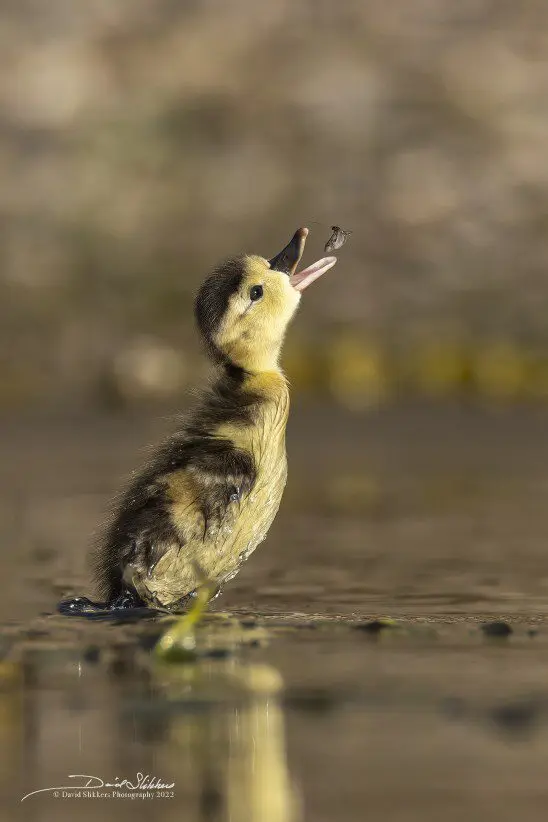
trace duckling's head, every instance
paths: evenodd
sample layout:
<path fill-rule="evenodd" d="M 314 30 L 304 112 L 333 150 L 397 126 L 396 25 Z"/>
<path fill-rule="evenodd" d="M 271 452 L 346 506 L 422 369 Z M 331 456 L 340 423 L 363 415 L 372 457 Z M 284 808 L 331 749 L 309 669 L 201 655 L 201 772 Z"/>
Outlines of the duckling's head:
<path fill-rule="evenodd" d="M 304 250 L 308 228 L 299 228 L 283 251 L 269 260 L 257 255 L 245 255 L 227 260 L 206 279 L 198 294 L 195 307 L 197 323 L 211 354 L 217 361 L 240 368 L 250 373 L 255 373 L 277 369 L 281 348 L 286 330 L 300 302 L 302 291 L 336 263 L 336 257 L 323 258 L 298 273 L 297 267 Z"/>

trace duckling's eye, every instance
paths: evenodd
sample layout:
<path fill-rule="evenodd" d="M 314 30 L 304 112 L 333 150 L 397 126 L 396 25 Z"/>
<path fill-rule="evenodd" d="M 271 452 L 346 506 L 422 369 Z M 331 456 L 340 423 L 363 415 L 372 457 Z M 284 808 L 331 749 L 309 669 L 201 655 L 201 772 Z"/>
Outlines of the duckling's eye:
<path fill-rule="evenodd" d="M 254 285 L 250 290 L 250 297 L 251 301 L 256 301 L 262 298 L 263 294 L 263 285 Z"/>

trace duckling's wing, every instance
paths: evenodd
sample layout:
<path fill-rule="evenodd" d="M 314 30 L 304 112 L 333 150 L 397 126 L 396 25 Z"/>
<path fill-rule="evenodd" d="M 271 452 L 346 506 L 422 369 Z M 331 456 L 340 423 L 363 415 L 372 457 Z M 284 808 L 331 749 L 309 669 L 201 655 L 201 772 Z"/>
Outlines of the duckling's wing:
<path fill-rule="evenodd" d="M 231 550 L 238 551 L 238 541 L 233 533 L 239 510 L 239 502 L 242 496 L 249 493 L 255 480 L 255 466 L 252 456 L 247 452 L 237 448 L 229 441 L 216 438 L 202 439 L 191 447 L 186 443 L 184 460 L 172 455 L 168 466 L 161 465 L 149 490 L 160 489 L 162 503 L 160 512 L 156 506 L 155 515 L 139 533 L 141 547 L 128 569 L 134 586 L 144 601 L 169 606 L 193 592 L 201 583 L 200 572 L 215 580 L 221 576 L 227 563 L 232 563 Z"/>

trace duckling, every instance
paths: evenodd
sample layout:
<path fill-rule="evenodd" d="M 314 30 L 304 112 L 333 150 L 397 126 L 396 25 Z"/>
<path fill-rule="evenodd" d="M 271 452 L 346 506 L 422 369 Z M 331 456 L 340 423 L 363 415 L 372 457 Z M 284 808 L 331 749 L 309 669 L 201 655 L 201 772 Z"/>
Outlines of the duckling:
<path fill-rule="evenodd" d="M 279 508 L 287 476 L 285 433 L 289 410 L 289 389 L 279 363 L 285 332 L 296 311 L 303 291 L 336 263 L 336 257 L 325 257 L 297 273 L 309 229 L 301 227 L 282 251 L 269 260 L 257 255 L 243 255 L 227 260 L 207 277 L 195 300 L 195 319 L 216 373 L 211 385 L 181 424 L 180 429 L 158 448 L 149 464 L 133 480 L 123 495 L 95 557 L 96 582 L 107 604 L 98 606 L 82 597 L 65 604 L 64 613 L 94 607 L 113 609 L 145 607 L 169 612 L 185 609 L 205 578 L 214 581 L 218 593 L 265 538 Z"/>

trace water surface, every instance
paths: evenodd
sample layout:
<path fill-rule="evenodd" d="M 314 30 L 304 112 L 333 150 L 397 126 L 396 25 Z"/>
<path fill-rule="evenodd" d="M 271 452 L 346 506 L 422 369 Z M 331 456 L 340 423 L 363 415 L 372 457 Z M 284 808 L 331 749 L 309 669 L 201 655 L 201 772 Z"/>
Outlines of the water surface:
<path fill-rule="evenodd" d="M 548 788 L 548 649 L 546 549 L 548 469 L 547 418 L 541 411 L 403 408 L 354 417 L 338 412 L 300 407 L 292 415 L 288 439 L 290 480 L 282 508 L 269 537 L 215 604 L 215 611 L 198 630 L 199 659 L 190 665 L 160 666 L 149 653 L 160 627 L 153 623 L 109 625 L 64 619 L 52 612 L 60 595 L 90 590 L 85 560 L 86 546 L 120 480 L 144 456 L 144 447 L 169 427 L 169 420 L 115 418 L 3 420 L 4 459 L 0 465 L 3 592 L 0 677 L 0 777 L 3 817 L 47 820 L 146 819 L 225 822 L 276 822 L 378 819 L 405 820 L 482 818 L 544 819 Z M 135 782 L 138 772 L 174 787 L 129 799 L 106 796 L 55 797 L 48 791 L 20 800 L 28 792 L 69 784 L 68 774 L 85 774 L 110 783 Z M 514 630 L 506 639 L 488 640 L 480 626 L 492 620 L 505 620 Z M 397 624 L 375 633 L 362 627 L 378 617 L 392 617 Z"/>

